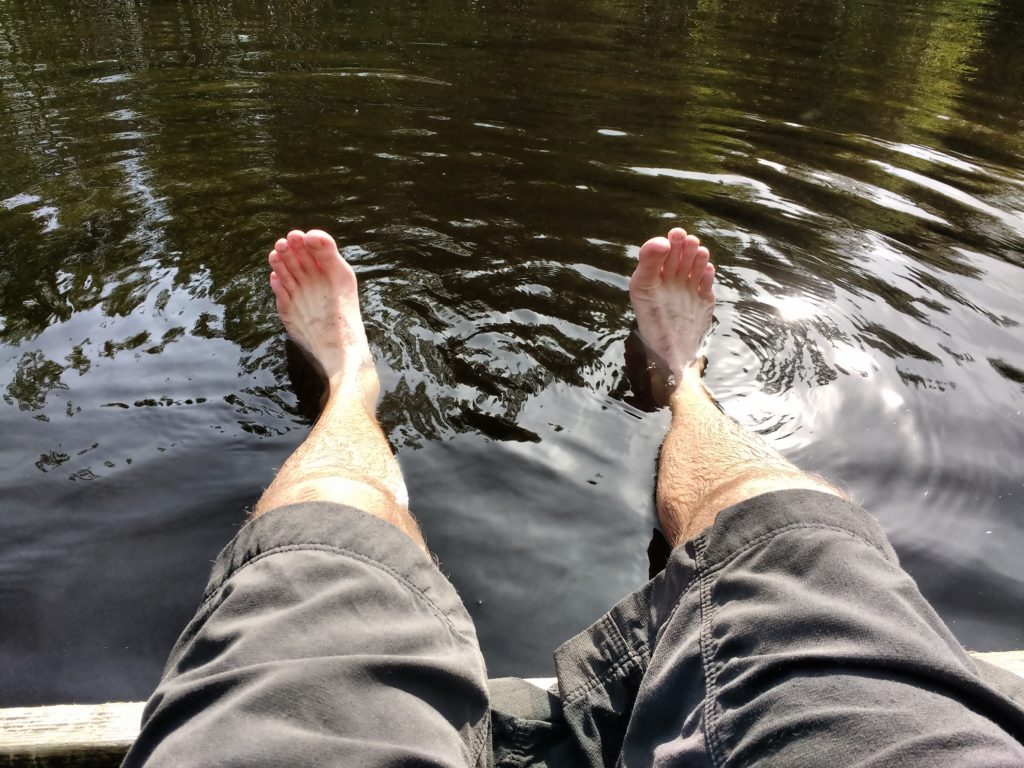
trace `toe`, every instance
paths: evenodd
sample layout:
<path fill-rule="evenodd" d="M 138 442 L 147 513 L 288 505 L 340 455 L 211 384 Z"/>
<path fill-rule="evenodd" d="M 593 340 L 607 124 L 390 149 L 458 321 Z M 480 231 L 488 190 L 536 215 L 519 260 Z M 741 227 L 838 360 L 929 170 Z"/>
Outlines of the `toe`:
<path fill-rule="evenodd" d="M 310 253 L 306 245 L 304 232 L 300 230 L 293 230 L 288 233 L 287 238 L 292 251 L 294 251 L 297 259 L 302 269 L 308 273 L 313 265 L 313 261 Z"/>
<path fill-rule="evenodd" d="M 291 293 L 297 288 L 297 282 L 288 267 L 283 256 L 276 250 L 270 252 L 268 259 L 271 268 L 276 275 L 284 289 Z"/>
<path fill-rule="evenodd" d="M 279 252 L 288 271 L 294 280 L 299 281 L 305 273 L 298 255 L 294 249 L 290 247 L 283 252 Z"/>
<path fill-rule="evenodd" d="M 683 276 L 691 277 L 696 276 L 698 280 L 703 270 L 695 271 L 697 257 L 700 246 L 700 240 L 695 236 L 689 234 L 684 241 L 680 257 L 679 274 Z"/>
<path fill-rule="evenodd" d="M 344 290 L 355 285 L 355 274 L 351 267 L 340 254 L 333 238 L 327 233 L 321 230 L 312 230 L 305 234 L 305 241 L 308 251 L 315 260 L 319 267 L 337 289 Z"/>
<path fill-rule="evenodd" d="M 274 248 L 278 253 L 282 254 L 289 249 L 288 241 L 284 238 L 281 238 L 276 241 Z"/>
<path fill-rule="evenodd" d="M 313 229 L 306 233 L 304 240 L 306 247 L 313 250 L 338 249 L 334 240 L 327 232 L 317 229 Z"/>
<path fill-rule="evenodd" d="M 698 286 L 698 292 L 702 295 L 706 295 L 711 294 L 715 275 L 715 268 L 712 264 L 708 263 L 705 267 Z"/>
<path fill-rule="evenodd" d="M 309 256 L 306 250 L 304 240 L 304 233 L 298 230 L 291 230 L 286 237 L 286 249 L 276 248 L 283 256 L 286 264 L 292 275 L 296 280 L 300 280 L 308 272 L 309 262 Z"/>
<path fill-rule="evenodd" d="M 291 302 L 291 295 L 284 285 L 280 275 L 276 272 L 271 272 L 269 281 L 272 290 L 277 300 L 278 308 L 279 311 L 286 311 Z"/>
<path fill-rule="evenodd" d="M 639 262 L 630 281 L 631 288 L 646 288 L 653 287 L 660 283 L 662 269 L 671 249 L 670 241 L 662 236 L 650 239 L 641 246 L 639 254 Z"/>
<path fill-rule="evenodd" d="M 680 259 L 685 241 L 687 236 L 685 230 L 678 228 L 674 228 L 668 232 L 668 239 L 671 245 L 670 250 L 665 262 L 663 273 L 664 277 L 670 280 L 676 277 L 679 273 Z M 685 279 L 686 272 L 682 273 Z"/>
<path fill-rule="evenodd" d="M 707 266 L 709 262 L 709 250 L 702 246 L 697 248 L 693 263 L 689 275 L 689 282 L 695 289 L 699 287 L 700 282 L 703 278 Z"/>

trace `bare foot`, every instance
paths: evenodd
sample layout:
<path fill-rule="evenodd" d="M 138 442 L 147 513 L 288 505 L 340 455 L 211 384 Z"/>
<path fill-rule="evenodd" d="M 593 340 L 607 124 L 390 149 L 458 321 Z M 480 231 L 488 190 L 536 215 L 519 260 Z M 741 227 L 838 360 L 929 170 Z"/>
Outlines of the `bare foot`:
<path fill-rule="evenodd" d="M 302 231 L 294 230 L 277 241 L 269 256 L 271 269 L 270 284 L 277 301 L 277 310 L 289 336 L 307 352 L 323 370 L 332 390 L 356 386 L 364 396 L 371 412 L 380 389 L 360 313 L 356 277 L 350 265 L 343 259 L 331 235 L 319 230 Z"/>
<path fill-rule="evenodd" d="M 698 369 L 697 356 L 702 341 L 711 326 L 715 301 L 713 290 L 715 268 L 709 261 L 709 253 L 696 237 L 679 228 L 673 228 L 666 237 L 651 238 L 640 248 L 639 263 L 630 280 L 630 297 L 638 322 L 638 332 L 647 347 L 664 362 L 677 382 L 682 380 L 684 370 L 691 366 Z"/>

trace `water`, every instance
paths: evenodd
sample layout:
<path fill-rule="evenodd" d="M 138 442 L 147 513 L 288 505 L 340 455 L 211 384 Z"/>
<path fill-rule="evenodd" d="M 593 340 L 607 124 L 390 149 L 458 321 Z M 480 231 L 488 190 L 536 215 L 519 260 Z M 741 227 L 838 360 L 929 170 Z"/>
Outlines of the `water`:
<path fill-rule="evenodd" d="M 623 371 L 624 346 L 632 321 L 625 290 L 639 241 L 679 223 L 703 235 L 720 267 L 718 321 L 707 379 L 729 412 L 802 466 L 840 482 L 880 518 L 905 564 L 962 642 L 977 650 L 1022 649 L 1024 409 L 1024 306 L 1024 6 L 1014 0 L 913 2 L 563 2 L 250 2 L 183 4 L 11 0 L 0 9 L 0 705 L 141 699 L 152 689 L 171 644 L 195 608 L 213 559 L 308 426 L 288 378 L 285 348 L 266 282 L 265 256 L 275 237 L 292 227 L 329 229 L 343 244 L 362 281 L 364 310 L 383 385 L 381 419 L 399 454 L 424 533 L 475 617 L 491 674 L 550 675 L 550 650 L 645 580 L 655 457 L 667 416 L 641 407 Z"/>

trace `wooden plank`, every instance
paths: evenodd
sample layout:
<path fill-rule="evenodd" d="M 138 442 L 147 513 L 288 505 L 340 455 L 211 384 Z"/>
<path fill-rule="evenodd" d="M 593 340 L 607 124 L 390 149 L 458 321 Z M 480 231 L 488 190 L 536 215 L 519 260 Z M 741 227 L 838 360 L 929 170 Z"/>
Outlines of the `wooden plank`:
<path fill-rule="evenodd" d="M 93 705 L 66 705 L 4 709 L 0 710 L 0 766 L 47 768 L 54 766 L 82 768 L 97 768 L 101 766 L 117 766 L 138 734 L 144 702 L 95 704 Z"/>
<path fill-rule="evenodd" d="M 972 653 L 971 655 L 1014 673 L 1024 678 L 1024 651 L 1012 651 L 1010 652 Z"/>
<path fill-rule="evenodd" d="M 534 686 L 542 690 L 547 691 L 554 690 L 557 684 L 557 678 L 524 678 L 525 682 L 529 683 Z"/>
<path fill-rule="evenodd" d="M 144 702 L 93 705 L 67 705 L 43 707 L 0 709 L 0 768 L 117 768 L 138 733 Z M 992 653 L 972 653 L 976 657 L 1024 677 L 1024 651 Z M 555 683 L 555 679 L 530 679 L 530 683 L 546 689 Z"/>

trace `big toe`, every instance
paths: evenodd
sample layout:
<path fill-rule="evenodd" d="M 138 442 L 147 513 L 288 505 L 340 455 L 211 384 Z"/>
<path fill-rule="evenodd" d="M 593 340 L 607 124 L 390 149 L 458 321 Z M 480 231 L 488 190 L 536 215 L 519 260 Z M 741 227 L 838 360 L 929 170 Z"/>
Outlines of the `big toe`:
<path fill-rule="evenodd" d="M 351 267 L 342 257 L 333 238 L 327 233 L 321 230 L 311 230 L 305 234 L 305 244 L 315 259 L 320 268 L 337 288 L 346 288 L 355 284 L 355 274 Z"/>
<path fill-rule="evenodd" d="M 653 288 L 660 283 L 662 270 L 671 250 L 671 243 L 666 237 L 656 237 L 648 240 L 641 246 L 639 254 L 639 262 L 630 281 L 631 289 Z"/>
<path fill-rule="evenodd" d="M 323 250 L 337 250 L 336 244 L 333 238 L 326 232 L 318 229 L 314 229 L 305 233 L 304 241 L 306 246 L 311 249 L 318 251 Z"/>

